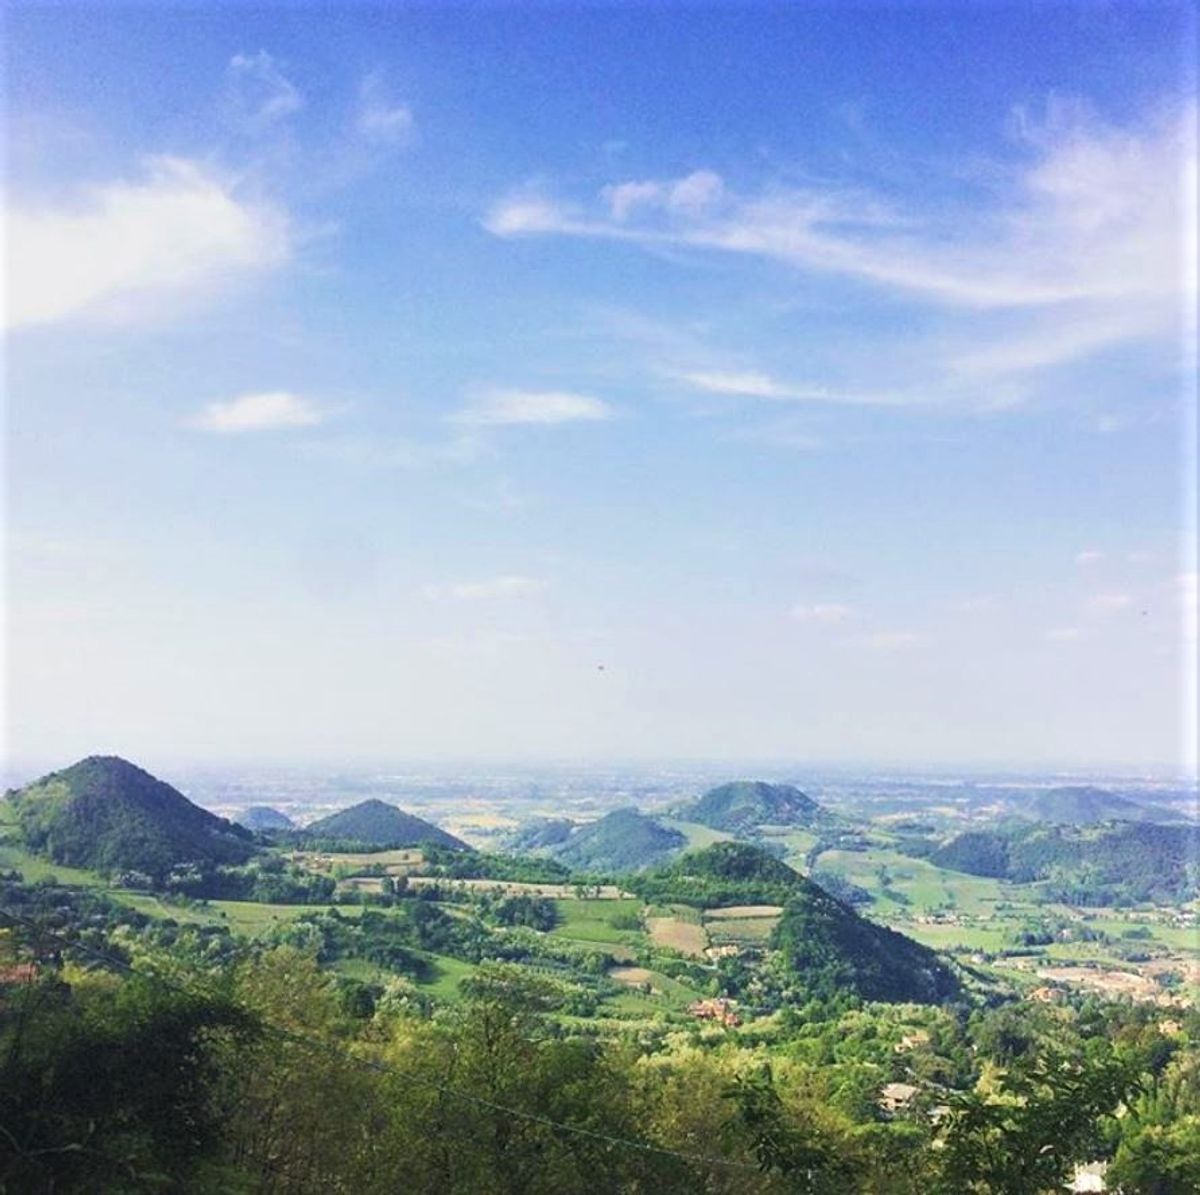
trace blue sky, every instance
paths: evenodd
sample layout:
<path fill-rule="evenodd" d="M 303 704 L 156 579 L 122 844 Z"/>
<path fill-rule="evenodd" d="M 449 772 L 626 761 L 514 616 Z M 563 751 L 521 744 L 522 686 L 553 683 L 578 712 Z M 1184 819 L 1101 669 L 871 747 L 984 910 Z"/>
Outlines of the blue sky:
<path fill-rule="evenodd" d="M 1195 128 L 1194 25 L 1183 5 L 878 5 L 855 6 L 505 5 L 463 7 L 9 6 L 6 19 L 8 745 L 14 758 L 52 761 L 112 750 L 143 760 L 748 757 L 827 761 L 1190 766 L 1195 640 L 1194 480 Z"/>

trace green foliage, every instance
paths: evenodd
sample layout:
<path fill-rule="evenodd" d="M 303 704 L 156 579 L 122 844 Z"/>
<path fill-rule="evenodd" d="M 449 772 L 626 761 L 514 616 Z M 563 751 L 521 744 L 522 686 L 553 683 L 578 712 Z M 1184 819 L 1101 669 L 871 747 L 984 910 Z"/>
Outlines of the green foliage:
<path fill-rule="evenodd" d="M 975 1192 L 988 1195 L 1033 1195 L 1062 1189 L 1076 1164 L 1093 1158 L 1102 1143 L 1101 1122 L 1137 1091 L 1140 1079 L 1128 1064 L 1114 1059 L 1086 1063 L 1043 1049 L 1037 1057 L 1004 1073 L 999 1088 L 986 1094 L 976 1091 L 952 1095 L 941 1139 L 941 1189 L 948 1193 Z"/>
<path fill-rule="evenodd" d="M 441 848 L 425 850 L 421 874 L 458 879 L 489 879 L 507 882 L 538 883 L 562 883 L 570 881 L 571 872 L 556 860 L 544 857 L 457 851 Z"/>
<path fill-rule="evenodd" d="M 49 977 L 0 1001 L 0 1189 L 115 1192 L 184 1187 L 196 1182 L 220 1153 L 222 1127 L 208 1096 L 217 1076 L 216 1038 L 246 1043 L 254 1037 L 254 1019 L 224 998 L 181 995 L 141 980 L 115 985 L 87 984 L 71 989 Z"/>

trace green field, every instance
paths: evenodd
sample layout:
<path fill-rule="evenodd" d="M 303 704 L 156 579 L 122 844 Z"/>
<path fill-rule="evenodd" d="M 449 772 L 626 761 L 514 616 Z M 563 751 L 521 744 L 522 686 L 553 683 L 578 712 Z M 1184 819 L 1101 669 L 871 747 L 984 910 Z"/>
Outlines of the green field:
<path fill-rule="evenodd" d="M 56 864 L 29 854 L 9 841 L 0 840 L 0 870 L 16 870 L 22 873 L 26 881 L 35 883 L 43 880 L 54 879 L 61 883 L 86 887 L 106 887 L 108 882 L 94 872 Z"/>
<path fill-rule="evenodd" d="M 554 901 L 559 920 L 550 934 L 578 941 L 606 944 L 628 944 L 637 938 L 639 931 L 619 928 L 613 924 L 613 917 L 619 913 L 637 913 L 642 905 L 635 899 L 582 899 L 563 898 Z"/>

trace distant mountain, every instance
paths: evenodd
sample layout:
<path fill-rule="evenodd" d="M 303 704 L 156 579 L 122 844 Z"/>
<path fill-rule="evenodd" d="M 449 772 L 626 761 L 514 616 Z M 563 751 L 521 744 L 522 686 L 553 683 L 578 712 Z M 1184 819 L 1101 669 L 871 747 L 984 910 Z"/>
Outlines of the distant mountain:
<path fill-rule="evenodd" d="M 682 820 L 694 822 L 732 833 L 748 833 L 763 825 L 807 825 L 820 818 L 824 812 L 818 804 L 795 786 L 784 784 L 774 784 L 758 781 L 737 781 L 711 789 L 694 802 L 680 809 L 676 815 Z"/>
<path fill-rule="evenodd" d="M 635 871 L 654 865 L 686 845 L 686 836 L 677 830 L 664 827 L 655 820 L 630 807 L 616 810 L 594 822 L 581 826 L 554 852 L 557 859 L 575 870 L 603 872 Z"/>
<path fill-rule="evenodd" d="M 1086 827 L 1036 824 L 960 833 L 925 855 L 935 866 L 1018 882 L 1046 881 L 1055 898 L 1078 904 L 1108 904 L 1120 901 L 1178 903 L 1200 895 L 1200 827 L 1193 825 L 1162 825 L 1145 822 L 1114 821 Z"/>
<path fill-rule="evenodd" d="M 576 823 L 568 819 L 552 818 L 537 818 L 518 826 L 505 840 L 506 849 L 515 853 L 528 853 L 558 846 L 566 842 L 576 827 Z"/>
<path fill-rule="evenodd" d="M 303 833 L 310 837 L 354 841 L 384 847 L 416 846 L 425 843 L 457 849 L 471 850 L 468 844 L 431 823 L 377 799 L 370 799 L 318 820 L 305 827 Z"/>
<path fill-rule="evenodd" d="M 286 815 L 272 807 L 257 805 L 249 807 L 243 811 L 234 819 L 236 823 L 253 831 L 270 830 L 288 830 L 295 829 L 295 823 Z"/>
<path fill-rule="evenodd" d="M 58 863 L 106 871 L 137 870 L 158 878 L 181 863 L 240 863 L 254 851 L 250 832 L 193 804 L 182 793 L 129 762 L 116 756 L 92 756 L 6 795 L 5 800 L 28 848 Z"/>
<path fill-rule="evenodd" d="M 783 962 L 782 983 L 797 993 L 828 995 L 849 990 L 865 999 L 935 1003 L 952 997 L 959 987 L 956 978 L 933 951 L 904 936 L 860 917 L 853 909 L 764 850 L 746 843 L 724 842 L 685 855 L 629 883 L 642 898 L 657 903 L 680 903 L 706 908 L 745 904 L 778 904 L 783 910 L 769 943 Z"/>
<path fill-rule="evenodd" d="M 1102 788 L 1087 786 L 1061 786 L 1038 792 L 1028 800 L 1014 805 L 1014 812 L 1046 822 L 1083 825 L 1111 820 L 1138 821 L 1165 823 L 1186 822 L 1186 818 L 1174 811 L 1138 801 Z"/>

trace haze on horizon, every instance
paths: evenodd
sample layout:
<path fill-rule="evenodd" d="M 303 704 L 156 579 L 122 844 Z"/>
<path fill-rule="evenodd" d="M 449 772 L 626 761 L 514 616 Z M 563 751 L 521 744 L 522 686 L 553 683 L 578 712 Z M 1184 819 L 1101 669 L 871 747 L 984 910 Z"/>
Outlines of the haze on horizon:
<path fill-rule="evenodd" d="M 97 751 L 137 760 L 788 760 L 1195 768 L 1196 558 L 1196 103 L 1194 10 L 1186 5 L 591 9 L 396 6 L 388 9 L 51 7 L 18 3 L 6 9 L 7 754 L 66 762 Z"/>

